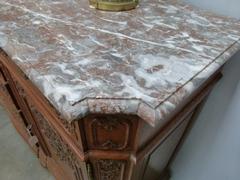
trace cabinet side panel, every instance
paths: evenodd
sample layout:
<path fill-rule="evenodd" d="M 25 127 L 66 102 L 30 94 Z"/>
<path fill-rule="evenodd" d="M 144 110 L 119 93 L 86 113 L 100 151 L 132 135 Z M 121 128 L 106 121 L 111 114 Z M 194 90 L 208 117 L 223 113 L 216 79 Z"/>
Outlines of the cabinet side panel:
<path fill-rule="evenodd" d="M 164 142 L 150 155 L 148 165 L 145 173 L 144 180 L 150 180 L 148 179 L 155 180 L 159 180 L 159 176 L 160 178 L 167 165 L 169 160 L 184 132 L 190 119 L 192 114 L 190 114 L 182 123 Z"/>

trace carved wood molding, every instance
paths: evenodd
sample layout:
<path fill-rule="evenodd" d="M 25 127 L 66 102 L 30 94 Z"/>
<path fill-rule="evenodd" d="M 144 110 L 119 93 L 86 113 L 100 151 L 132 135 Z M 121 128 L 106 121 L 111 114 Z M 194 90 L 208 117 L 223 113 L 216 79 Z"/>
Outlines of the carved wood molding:
<path fill-rule="evenodd" d="M 17 108 L 14 104 L 10 95 L 7 89 L 4 85 L 1 84 L 0 87 L 0 102 L 9 112 L 13 117 L 13 118 L 18 120 L 18 122 L 20 122 L 23 126 L 24 128 L 25 126 L 25 125 L 22 119 L 19 114 L 19 110 L 17 110 Z"/>
<path fill-rule="evenodd" d="M 72 122 L 70 123 L 66 120 L 61 118 L 61 120 L 62 124 L 67 131 L 71 134 L 74 134 L 76 130 L 75 127 L 74 123 Z"/>
<path fill-rule="evenodd" d="M 14 83 L 17 90 L 20 96 L 21 95 L 22 97 L 26 97 L 26 95 L 25 91 L 21 86 L 15 79 L 14 82 Z"/>

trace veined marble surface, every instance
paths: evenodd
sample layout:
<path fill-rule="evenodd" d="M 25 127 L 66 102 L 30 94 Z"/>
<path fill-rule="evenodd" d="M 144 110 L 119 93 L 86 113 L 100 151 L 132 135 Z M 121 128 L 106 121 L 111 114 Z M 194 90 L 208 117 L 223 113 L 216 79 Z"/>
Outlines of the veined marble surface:
<path fill-rule="evenodd" d="M 231 18 L 219 16 L 203 11 L 177 0 L 141 0 L 139 8 L 126 12 L 105 12 L 89 8 L 87 0 L 0 0 L 0 46 L 24 72 L 29 78 L 34 83 L 61 114 L 65 118 L 70 121 L 83 117 L 90 113 L 96 112 L 105 113 L 116 113 L 137 114 L 152 125 L 159 121 L 163 123 L 167 116 L 171 113 L 234 54 L 240 49 L 240 21 Z"/>

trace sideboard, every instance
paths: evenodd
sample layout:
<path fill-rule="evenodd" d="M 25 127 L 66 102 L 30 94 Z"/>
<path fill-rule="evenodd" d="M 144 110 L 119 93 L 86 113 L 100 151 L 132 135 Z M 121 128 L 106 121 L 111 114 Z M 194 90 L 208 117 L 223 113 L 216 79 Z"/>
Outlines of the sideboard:
<path fill-rule="evenodd" d="M 240 48 L 240 24 L 238 20 L 213 14 L 196 8 L 177 0 L 163 1 L 149 0 L 140 2 L 140 7 L 132 11 L 116 13 L 99 11 L 89 8 L 86 0 L 72 1 L 68 3 L 62 1 L 56 2 L 28 0 L 21 3 L 15 0 L 2 0 L 0 4 L 0 101 L 9 113 L 13 125 L 39 159 L 42 166 L 48 169 L 59 180 L 159 180 L 168 180 L 171 174 L 169 167 L 214 85 L 222 78 L 221 70 L 224 65 Z"/>

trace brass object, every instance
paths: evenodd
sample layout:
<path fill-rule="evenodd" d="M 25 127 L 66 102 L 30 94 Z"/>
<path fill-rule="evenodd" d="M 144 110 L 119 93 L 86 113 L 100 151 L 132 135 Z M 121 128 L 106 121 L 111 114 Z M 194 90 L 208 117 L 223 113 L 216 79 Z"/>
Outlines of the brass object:
<path fill-rule="evenodd" d="M 138 0 L 89 0 L 90 4 L 90 6 L 95 8 L 97 9 L 109 11 L 124 11 L 134 9 L 138 4 Z"/>

